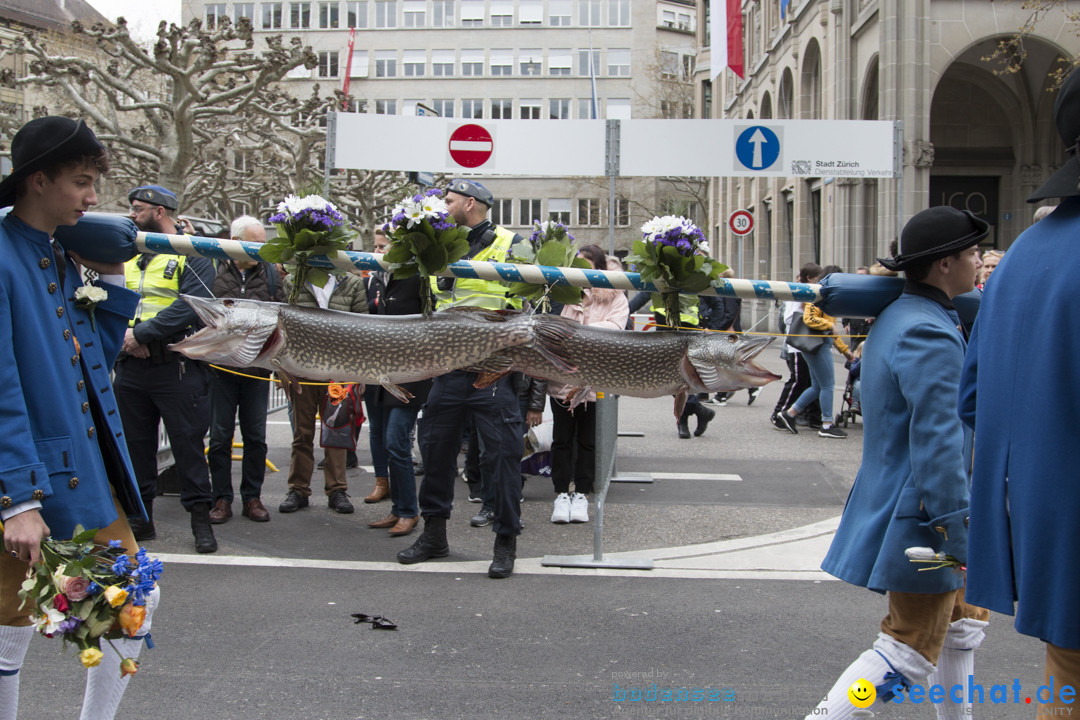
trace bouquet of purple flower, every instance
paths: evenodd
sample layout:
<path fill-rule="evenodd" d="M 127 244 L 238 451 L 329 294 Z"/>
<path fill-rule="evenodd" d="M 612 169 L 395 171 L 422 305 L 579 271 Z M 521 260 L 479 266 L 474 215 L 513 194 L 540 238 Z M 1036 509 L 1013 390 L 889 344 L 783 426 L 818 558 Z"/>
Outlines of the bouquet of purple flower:
<path fill-rule="evenodd" d="M 297 196 L 289 195 L 277 206 L 277 213 L 268 218 L 277 228 L 277 235 L 262 246 L 259 251 L 259 256 L 269 262 L 295 266 L 297 270 L 288 303 L 295 303 L 301 288 L 307 281 L 319 287 L 325 286 L 330 274 L 326 269 L 309 267 L 308 258 L 323 255 L 332 258 L 341 250 L 346 250 L 353 236 L 347 229 L 344 218 L 333 204 L 318 195 Z"/>
<path fill-rule="evenodd" d="M 655 283 L 661 291 L 654 294 L 654 301 L 661 300 L 670 327 L 678 330 L 682 304 L 690 305 L 696 303 L 696 298 L 688 297 L 683 299 L 680 293 L 696 294 L 712 285 L 728 267 L 709 257 L 707 241 L 702 231 L 687 218 L 676 216 L 653 217 L 642 226 L 643 239 L 635 241 L 632 254 L 625 261 L 637 266 L 643 281 Z"/>
<path fill-rule="evenodd" d="M 534 220 L 533 225 L 534 229 L 528 241 L 521 241 L 512 246 L 508 261 L 517 264 L 531 264 L 554 267 L 573 267 L 585 269 L 591 268 L 590 262 L 578 257 L 574 238 L 563 224 L 553 221 L 542 222 Z M 543 308 L 544 312 L 548 310 L 550 301 L 566 304 L 580 304 L 582 297 L 582 288 L 566 285 L 539 284 L 522 282 L 506 282 L 510 293 L 527 299 Z"/>
<path fill-rule="evenodd" d="M 139 549 L 134 562 L 115 539 L 104 548 L 92 542 L 98 531 L 76 526 L 73 539 L 65 541 L 47 538 L 41 542 L 41 561 L 32 567 L 19 592 L 25 606 L 33 607 L 31 618 L 34 628 L 47 637 L 61 637 L 65 643 L 75 644 L 80 650 L 79 659 L 85 667 L 94 667 L 102 661 L 101 641 L 135 636 L 142 627 L 146 617 L 147 595 L 153 590 L 162 572 L 162 562 L 147 556 L 145 549 Z M 139 665 L 133 658 L 123 658 L 120 669 L 122 676 L 136 673 Z"/>
<path fill-rule="evenodd" d="M 457 225 L 450 216 L 449 210 L 440 190 L 433 188 L 424 193 L 405 198 L 393 208 L 391 220 L 383 226 L 391 245 L 383 256 L 395 278 L 402 279 L 418 274 L 425 278 L 439 274 L 450 264 L 464 257 L 468 252 L 468 229 Z M 424 314 L 429 315 L 432 309 L 430 293 L 422 291 L 421 296 Z M 430 283 L 425 280 L 424 287 L 429 287 Z"/>

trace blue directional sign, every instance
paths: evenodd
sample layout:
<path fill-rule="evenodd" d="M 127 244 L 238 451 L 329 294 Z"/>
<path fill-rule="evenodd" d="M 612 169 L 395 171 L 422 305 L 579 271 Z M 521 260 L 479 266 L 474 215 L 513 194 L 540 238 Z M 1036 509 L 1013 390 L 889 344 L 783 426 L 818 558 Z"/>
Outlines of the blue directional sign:
<path fill-rule="evenodd" d="M 781 141 L 777 134 L 769 128 L 764 126 L 750 126 L 741 131 L 736 140 L 735 149 L 737 161 L 746 169 L 759 171 L 770 169 L 779 159 L 781 152 Z"/>

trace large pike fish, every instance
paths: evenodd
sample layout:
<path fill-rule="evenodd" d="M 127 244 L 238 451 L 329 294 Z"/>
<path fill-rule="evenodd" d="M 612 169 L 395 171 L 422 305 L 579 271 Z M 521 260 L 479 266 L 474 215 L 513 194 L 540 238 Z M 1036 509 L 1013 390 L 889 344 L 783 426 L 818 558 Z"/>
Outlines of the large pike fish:
<path fill-rule="evenodd" d="M 207 327 L 168 347 L 193 359 L 239 367 L 259 367 L 275 371 L 285 381 L 294 384 L 296 378 L 326 381 L 378 383 L 405 403 L 413 396 L 399 384 L 427 379 L 477 363 L 499 351 L 515 347 L 526 348 L 565 373 L 574 370 L 562 357 L 559 344 L 571 334 L 556 315 L 548 322 L 520 314 L 471 309 L 444 310 L 428 318 L 418 315 L 389 316 L 360 314 L 239 299 L 213 299 L 183 296 Z"/>
<path fill-rule="evenodd" d="M 574 370 L 557 367 L 529 347 L 521 346 L 502 349 L 480 367 L 485 371 L 476 384 L 484 386 L 503 373 L 514 370 L 539 378 L 559 382 L 574 388 L 568 399 L 573 406 L 581 403 L 592 389 L 635 397 L 676 396 L 676 417 L 680 416 L 688 394 L 702 392 L 722 392 L 761 386 L 781 378 L 757 364 L 754 359 L 774 338 L 700 331 L 658 332 L 638 332 L 592 327 L 564 319 L 570 336 L 560 342 L 562 356 Z"/>

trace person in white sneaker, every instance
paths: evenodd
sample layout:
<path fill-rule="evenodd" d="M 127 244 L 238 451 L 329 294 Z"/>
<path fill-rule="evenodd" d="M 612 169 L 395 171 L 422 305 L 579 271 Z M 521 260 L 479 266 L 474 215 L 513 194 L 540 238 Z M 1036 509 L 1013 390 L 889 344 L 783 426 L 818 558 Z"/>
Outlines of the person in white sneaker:
<path fill-rule="evenodd" d="M 548 386 L 553 416 L 552 455 L 552 479 L 556 495 L 551 522 L 556 523 L 588 523 L 588 496 L 593 490 L 595 475 L 596 394 L 590 391 L 585 401 L 571 409 L 567 398 L 575 388 L 552 382 Z M 582 324 L 622 330 L 629 317 L 629 304 L 623 291 L 586 287 L 580 305 L 565 305 L 560 314 Z M 602 249 L 595 245 L 587 245 L 579 249 L 579 256 L 587 260 L 594 269 L 622 270 L 621 264 L 614 258 L 608 259 Z M 571 481 L 576 492 L 570 493 Z"/>
<path fill-rule="evenodd" d="M 892 258 L 880 260 L 884 266 L 906 273 L 905 291 L 879 314 L 873 325 L 862 360 L 864 440 L 862 462 L 822 569 L 843 581 L 888 595 L 888 610 L 874 644 L 849 666 L 810 717 L 850 718 L 854 710 L 846 689 L 861 677 L 877 688 L 877 700 L 884 703 L 913 685 L 969 686 L 974 669 L 974 651 L 982 642 L 989 612 L 964 602 L 965 572 L 953 569 L 921 570 L 925 566 L 909 562 L 904 551 L 919 546 L 952 556 L 961 566 L 967 562 L 972 432 L 961 424 L 956 405 L 967 341 L 952 299 L 973 289 L 979 263 L 976 244 L 988 234 L 988 224 L 970 213 L 941 205 L 916 214 L 905 227 Z M 972 709 L 950 696 L 936 706 L 938 718 L 968 718 Z"/>

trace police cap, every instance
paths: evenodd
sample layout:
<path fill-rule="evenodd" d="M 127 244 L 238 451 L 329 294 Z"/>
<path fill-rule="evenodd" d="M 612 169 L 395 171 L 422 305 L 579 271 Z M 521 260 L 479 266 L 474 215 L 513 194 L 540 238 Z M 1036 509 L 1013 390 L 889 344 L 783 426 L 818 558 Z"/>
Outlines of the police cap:
<path fill-rule="evenodd" d="M 453 192 L 464 196 L 471 197 L 484 204 L 489 208 L 493 206 L 494 200 L 492 193 L 484 186 L 477 182 L 465 179 L 458 178 L 452 180 L 447 189 L 447 192 Z"/>
<path fill-rule="evenodd" d="M 129 203 L 137 199 L 144 202 L 161 206 L 175 212 L 178 208 L 178 200 L 175 194 L 171 191 L 161 186 L 155 185 L 144 185 L 132 189 L 128 194 Z"/>

